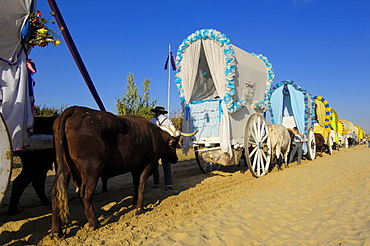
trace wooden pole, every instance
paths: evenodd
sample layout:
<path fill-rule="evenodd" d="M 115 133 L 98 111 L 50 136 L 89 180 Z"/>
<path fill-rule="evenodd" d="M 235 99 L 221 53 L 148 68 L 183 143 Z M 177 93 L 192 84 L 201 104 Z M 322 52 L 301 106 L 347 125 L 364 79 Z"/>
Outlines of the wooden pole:
<path fill-rule="evenodd" d="M 56 21 L 57 21 L 59 28 L 75 61 L 80 71 L 80 72 L 84 79 L 86 84 L 88 87 L 94 99 L 101 111 L 106 111 L 104 106 L 98 94 L 94 85 L 81 57 L 75 44 L 69 31 L 65 22 L 57 5 L 55 0 L 48 0 L 49 5 L 52 11 L 54 12 Z"/>
<path fill-rule="evenodd" d="M 168 70 L 168 105 L 167 107 L 169 114 L 168 116 L 170 117 L 170 83 L 172 63 L 171 62 L 171 46 L 169 43 L 168 58 L 168 64 L 167 68 Z"/>

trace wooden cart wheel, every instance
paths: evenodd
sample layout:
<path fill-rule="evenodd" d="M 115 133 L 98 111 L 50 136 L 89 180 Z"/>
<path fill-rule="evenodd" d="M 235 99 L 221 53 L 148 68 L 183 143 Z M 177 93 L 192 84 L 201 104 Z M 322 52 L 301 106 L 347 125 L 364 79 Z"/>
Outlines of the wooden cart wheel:
<path fill-rule="evenodd" d="M 1 204 L 5 196 L 8 186 L 9 180 L 10 182 L 12 163 L 13 155 L 10 138 L 8 130 L 4 119 L 1 113 L 0 114 L 0 202 Z"/>
<path fill-rule="evenodd" d="M 201 171 L 205 174 L 211 172 L 215 170 L 219 170 L 221 166 L 222 165 L 216 164 L 214 164 L 206 161 L 201 157 L 199 151 L 200 149 L 197 145 L 195 148 L 194 146 L 195 155 L 197 163 Z"/>
<path fill-rule="evenodd" d="M 247 162 L 248 167 L 253 176 L 257 178 L 267 174 L 270 165 L 272 152 L 270 138 L 268 129 L 267 124 L 265 120 L 261 114 L 256 113 L 250 116 L 248 120 L 246 128 L 244 137 L 245 155 Z"/>
<path fill-rule="evenodd" d="M 347 134 L 346 136 L 345 134 L 344 141 L 345 148 L 349 148 L 349 143 Z"/>
<path fill-rule="evenodd" d="M 307 143 L 307 155 L 309 160 L 314 160 L 316 156 L 316 145 L 314 133 L 312 128 L 310 128 L 308 132 Z"/>
<path fill-rule="evenodd" d="M 335 133 L 332 131 L 330 131 L 329 134 L 327 143 L 328 143 L 329 154 L 332 155 L 333 151 L 333 147 L 335 140 Z"/>
<path fill-rule="evenodd" d="M 328 149 L 329 155 L 332 155 L 333 152 L 332 143 L 329 143 L 328 145 Z"/>

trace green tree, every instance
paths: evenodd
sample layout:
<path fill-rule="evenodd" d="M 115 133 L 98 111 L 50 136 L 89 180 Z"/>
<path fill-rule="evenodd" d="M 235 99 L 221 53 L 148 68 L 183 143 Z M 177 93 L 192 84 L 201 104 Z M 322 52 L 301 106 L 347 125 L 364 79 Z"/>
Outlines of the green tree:
<path fill-rule="evenodd" d="M 143 87 L 143 95 L 139 94 L 138 88 L 134 80 L 134 76 L 131 72 L 127 79 L 126 94 L 120 98 L 116 98 L 116 107 L 119 115 L 133 115 L 145 117 L 149 120 L 154 116 L 151 110 L 155 105 L 157 101 L 150 99 L 150 91 L 149 93 L 150 80 L 148 79 L 145 80 L 142 85 Z"/>
<path fill-rule="evenodd" d="M 53 107 L 46 107 L 46 105 L 45 104 L 42 108 L 41 105 L 35 105 L 34 108 L 34 113 L 35 117 L 49 117 L 58 116 L 63 112 L 66 107 L 66 105 L 62 104 L 60 108 L 56 108 L 52 106 Z"/>

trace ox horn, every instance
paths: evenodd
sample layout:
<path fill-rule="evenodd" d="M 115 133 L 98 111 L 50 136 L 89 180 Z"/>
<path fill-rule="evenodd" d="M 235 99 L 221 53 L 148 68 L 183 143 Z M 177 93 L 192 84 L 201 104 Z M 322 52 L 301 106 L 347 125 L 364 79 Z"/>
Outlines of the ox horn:
<path fill-rule="evenodd" d="M 184 136 L 188 137 L 193 136 L 200 130 L 197 130 L 191 133 L 185 133 L 181 132 L 181 135 Z"/>
<path fill-rule="evenodd" d="M 172 136 L 177 137 L 181 135 L 182 136 L 188 137 L 193 136 L 199 131 L 197 130 L 191 133 L 185 133 L 181 132 L 178 130 L 172 125 L 168 126 L 169 125 L 163 125 L 159 127 L 161 128 L 161 129 L 167 132 Z"/>
<path fill-rule="evenodd" d="M 162 129 L 162 130 L 167 132 L 172 136 L 176 137 L 180 135 L 177 131 L 174 126 L 163 125 L 159 127 Z"/>

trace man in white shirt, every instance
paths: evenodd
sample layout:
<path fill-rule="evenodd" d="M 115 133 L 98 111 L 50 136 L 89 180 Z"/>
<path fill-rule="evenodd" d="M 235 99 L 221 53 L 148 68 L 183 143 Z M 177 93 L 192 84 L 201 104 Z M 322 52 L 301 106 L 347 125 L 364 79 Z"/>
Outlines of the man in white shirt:
<path fill-rule="evenodd" d="M 172 125 L 172 121 L 164 115 L 168 113 L 168 111 L 166 111 L 164 107 L 158 106 L 153 109 L 150 110 L 155 113 L 155 115 L 151 122 L 159 126 L 166 125 L 170 126 Z M 173 188 L 172 177 L 171 164 L 165 160 L 161 159 L 163 170 L 164 171 L 165 187 L 166 190 L 172 190 Z M 154 188 L 159 188 L 159 173 L 158 166 L 155 166 L 153 170 Z"/>

